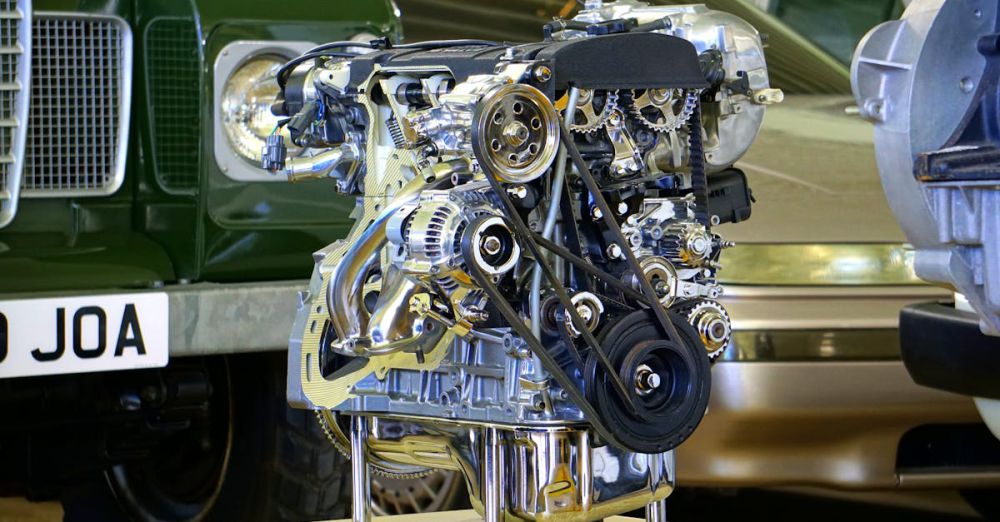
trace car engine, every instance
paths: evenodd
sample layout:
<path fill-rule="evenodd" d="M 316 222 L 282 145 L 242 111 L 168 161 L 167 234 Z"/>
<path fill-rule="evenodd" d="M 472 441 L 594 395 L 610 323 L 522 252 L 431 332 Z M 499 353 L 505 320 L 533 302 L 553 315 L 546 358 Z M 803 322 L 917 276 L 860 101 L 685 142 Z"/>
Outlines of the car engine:
<path fill-rule="evenodd" d="M 768 104 L 780 101 L 781 91 L 769 87 L 761 39 L 753 28 L 735 16 L 698 6 L 663 7 L 623 0 L 609 4 L 591 0 L 574 19 L 556 19 L 542 27 L 543 41 L 522 45 L 462 39 L 394 45 L 387 40 L 333 42 L 315 47 L 275 72 L 282 91 L 271 110 L 282 118 L 263 151 L 263 168 L 292 180 L 331 178 L 341 193 L 357 196 L 350 235 L 317 252 L 310 289 L 302 295 L 290 342 L 288 398 L 293 405 L 313 409 L 331 440 L 352 457 L 355 521 L 368 519 L 368 472 L 414 478 L 436 468 L 463 472 L 473 506 L 488 520 L 595 520 L 647 506 L 653 520 L 662 520 L 662 501 L 673 489 L 673 450 L 694 432 L 708 406 L 712 363 L 729 345 L 731 326 L 717 278 L 722 251 L 732 245 L 713 231 L 716 225 L 749 218 L 751 197 L 744 174 L 731 166 L 753 142 Z"/>

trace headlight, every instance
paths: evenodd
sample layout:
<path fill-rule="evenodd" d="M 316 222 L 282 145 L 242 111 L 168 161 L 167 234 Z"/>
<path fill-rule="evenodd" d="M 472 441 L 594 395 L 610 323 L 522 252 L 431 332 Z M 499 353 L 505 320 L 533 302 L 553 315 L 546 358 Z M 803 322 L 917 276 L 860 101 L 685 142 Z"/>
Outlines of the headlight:
<path fill-rule="evenodd" d="M 230 145 L 238 155 L 256 166 L 260 163 L 261 153 L 266 137 L 273 132 L 279 119 L 271 113 L 271 106 L 280 90 L 275 80 L 275 73 L 287 59 L 273 55 L 254 56 L 237 68 L 225 82 L 222 93 L 221 112 L 225 133 Z"/>

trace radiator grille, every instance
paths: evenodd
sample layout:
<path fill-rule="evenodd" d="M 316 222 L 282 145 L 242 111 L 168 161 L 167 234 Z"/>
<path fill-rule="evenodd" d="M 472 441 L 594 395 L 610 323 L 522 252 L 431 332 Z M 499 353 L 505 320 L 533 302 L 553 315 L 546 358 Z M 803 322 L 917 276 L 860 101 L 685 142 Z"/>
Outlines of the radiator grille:
<path fill-rule="evenodd" d="M 27 197 L 103 195 L 117 189 L 124 172 L 124 154 L 131 68 L 130 30 L 119 18 L 49 14 L 37 12 L 34 17 L 32 35 L 32 79 L 22 196 Z"/>
<path fill-rule="evenodd" d="M 30 3 L 26 0 L 0 0 L 0 226 L 4 226 L 12 220 L 16 210 L 23 151 L 23 123 L 25 119 L 27 107 L 23 87 L 28 79 L 24 61 L 29 54 L 28 39 L 28 32 L 25 25 L 30 14 Z"/>
<path fill-rule="evenodd" d="M 199 38 L 195 20 L 191 18 L 158 18 L 148 25 L 145 32 L 146 65 L 148 73 L 147 82 L 150 104 L 150 113 L 153 127 L 152 142 L 157 180 L 163 188 L 170 190 L 188 190 L 196 187 L 198 176 L 200 131 L 198 126 L 199 108 Z"/>

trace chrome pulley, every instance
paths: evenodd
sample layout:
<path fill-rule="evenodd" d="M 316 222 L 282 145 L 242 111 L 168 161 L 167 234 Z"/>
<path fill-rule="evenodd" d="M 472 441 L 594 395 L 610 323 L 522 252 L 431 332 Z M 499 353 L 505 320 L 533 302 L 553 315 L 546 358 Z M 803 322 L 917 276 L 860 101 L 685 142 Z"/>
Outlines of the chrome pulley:
<path fill-rule="evenodd" d="M 657 132 L 670 132 L 678 129 L 684 125 L 693 113 L 698 101 L 698 91 L 694 90 L 674 89 L 667 88 L 663 89 L 632 90 L 632 100 L 631 113 L 642 124 L 648 128 Z"/>
<path fill-rule="evenodd" d="M 665 308 L 670 307 L 676 299 L 678 279 L 677 271 L 673 263 L 661 256 L 647 256 L 639 259 L 639 266 L 645 278 L 652 286 L 657 295 L 660 304 Z M 641 291 L 641 281 L 630 271 L 625 274 L 625 282 L 631 285 L 637 291 Z"/>
<path fill-rule="evenodd" d="M 505 84 L 491 90 L 476 104 L 472 122 L 472 146 L 476 159 L 502 180 L 511 183 L 526 183 L 538 178 L 548 169 L 556 155 L 559 136 L 559 124 L 554 106 L 542 92 L 531 86 L 520 84 Z"/>
<path fill-rule="evenodd" d="M 466 243 L 470 244 L 471 259 L 465 259 L 466 263 L 474 263 L 476 267 L 497 280 L 513 268 L 519 259 L 520 255 L 520 248 L 510 228 L 502 217 L 495 215 L 483 215 L 471 221 L 462 234 L 463 251 Z"/>

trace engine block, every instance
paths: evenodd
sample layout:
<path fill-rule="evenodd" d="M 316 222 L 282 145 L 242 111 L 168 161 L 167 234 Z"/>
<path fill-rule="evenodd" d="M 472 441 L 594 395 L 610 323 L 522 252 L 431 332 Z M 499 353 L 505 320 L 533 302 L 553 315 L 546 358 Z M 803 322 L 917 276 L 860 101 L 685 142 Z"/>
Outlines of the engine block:
<path fill-rule="evenodd" d="M 690 436 L 706 411 L 710 389 L 710 365 L 730 343 L 731 327 L 716 277 L 723 249 L 733 246 L 712 230 L 717 224 L 748 218 L 750 198 L 745 176 L 731 165 L 753 142 L 767 104 L 780 100 L 781 92 L 769 87 L 760 38 L 754 29 L 738 18 L 700 6 L 656 7 L 625 0 L 613 3 L 589 2 L 576 18 L 546 23 L 542 42 L 517 45 L 475 40 L 438 41 L 410 44 L 334 42 L 316 47 L 276 72 L 282 92 L 273 109 L 283 120 L 263 151 L 263 167 L 292 179 L 332 178 L 341 192 L 358 196 L 350 235 L 315 254 L 316 266 L 308 292 L 303 294 L 290 342 L 288 399 L 293 405 L 315 409 L 335 443 L 353 450 L 356 487 L 364 489 L 367 467 L 392 475 L 412 476 L 433 468 L 460 469 L 467 477 L 474 506 L 490 518 L 594 520 L 661 501 L 673 489 L 672 450 Z M 365 504 L 357 501 L 355 518 L 364 519 Z"/>

